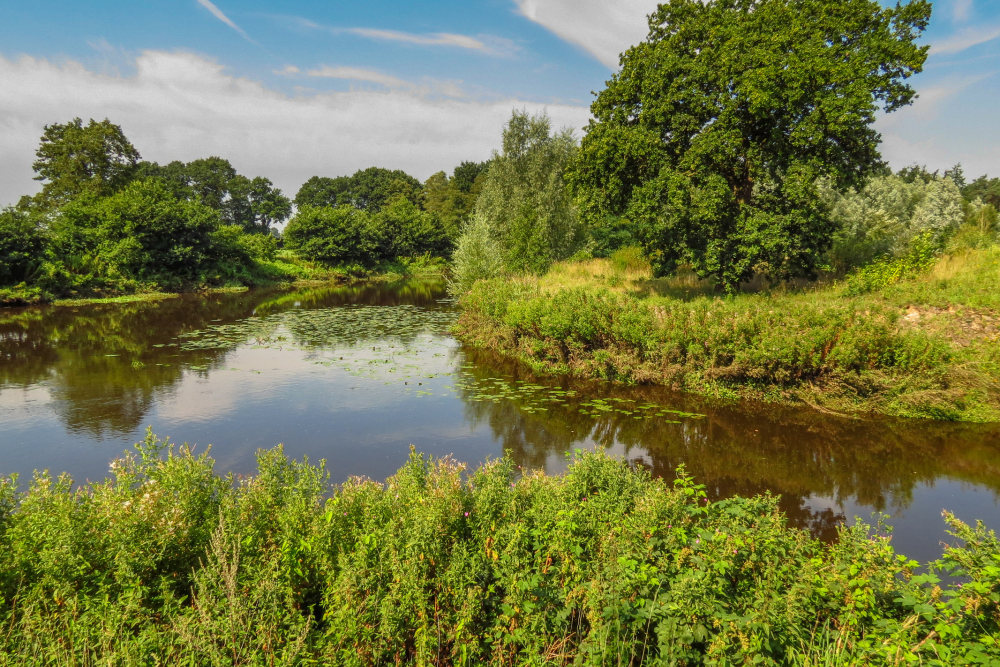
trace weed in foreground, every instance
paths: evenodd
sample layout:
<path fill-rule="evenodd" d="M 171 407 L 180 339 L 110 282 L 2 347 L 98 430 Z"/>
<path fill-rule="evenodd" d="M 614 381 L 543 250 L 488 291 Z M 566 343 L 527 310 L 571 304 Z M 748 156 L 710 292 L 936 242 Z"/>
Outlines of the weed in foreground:
<path fill-rule="evenodd" d="M 914 577 L 916 563 L 894 553 L 888 537 L 863 525 L 842 529 L 836 545 L 825 545 L 786 525 L 773 497 L 737 498 L 712 503 L 682 470 L 673 486 L 601 454 L 578 454 L 564 476 L 519 475 L 509 458 L 489 462 L 471 473 L 452 459 L 431 460 L 414 453 L 399 472 L 382 484 L 357 477 L 332 488 L 325 467 L 287 459 L 279 449 L 259 452 L 255 477 L 217 476 L 210 457 L 167 445 L 150 435 L 137 451 L 113 463 L 111 480 L 76 489 L 68 478 L 38 474 L 23 494 L 7 479 L 0 488 L 0 665 L 195 664 L 199 665 L 392 664 L 455 665 L 700 665 L 995 664 L 1000 658 L 1000 544 L 993 533 L 945 517 L 963 547 L 946 547 L 944 557 Z M 963 586 L 945 585 L 936 572 L 960 577 Z"/>

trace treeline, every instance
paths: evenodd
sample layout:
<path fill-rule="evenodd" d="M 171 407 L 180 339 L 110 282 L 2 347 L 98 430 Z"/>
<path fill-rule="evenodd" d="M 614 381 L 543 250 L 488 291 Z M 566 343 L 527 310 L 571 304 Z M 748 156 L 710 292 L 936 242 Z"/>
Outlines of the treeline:
<path fill-rule="evenodd" d="M 139 289 L 179 290 L 201 285 L 256 284 L 286 277 L 271 263 L 279 246 L 271 231 L 291 214 L 292 204 L 267 178 L 240 176 L 229 162 L 219 157 L 161 165 L 144 160 L 119 127 L 107 120 L 84 123 L 78 118 L 68 123 L 46 126 L 33 168 L 43 185 L 40 193 L 0 212 L 0 286 L 12 286 L 3 293 L 3 301 L 29 301 L 56 296 L 129 292 Z"/>
<path fill-rule="evenodd" d="M 371 267 L 380 262 L 421 255 L 449 256 L 482 188 L 488 163 L 462 162 L 450 176 L 440 171 L 423 183 L 402 171 L 371 167 L 348 177 L 311 177 L 300 189 L 295 198 L 297 213 L 290 221 L 283 236 L 285 245 L 302 257 L 332 265 L 343 264 Z"/>
<path fill-rule="evenodd" d="M 147 290 L 181 291 L 205 286 L 258 285 L 292 280 L 308 272 L 300 260 L 362 273 L 382 263 L 419 255 L 448 256 L 482 186 L 486 163 L 464 162 L 449 176 L 440 171 L 423 184 L 404 172 L 374 167 L 340 178 L 313 177 L 302 186 L 293 202 L 267 178 L 240 175 L 228 160 L 218 157 L 162 165 L 144 160 L 119 127 L 108 120 L 83 122 L 79 117 L 65 124 L 46 125 L 33 167 L 43 190 L 0 212 L 0 303 L 21 303 L 77 295 L 97 296 Z M 284 242 L 278 230 L 292 215 Z"/>

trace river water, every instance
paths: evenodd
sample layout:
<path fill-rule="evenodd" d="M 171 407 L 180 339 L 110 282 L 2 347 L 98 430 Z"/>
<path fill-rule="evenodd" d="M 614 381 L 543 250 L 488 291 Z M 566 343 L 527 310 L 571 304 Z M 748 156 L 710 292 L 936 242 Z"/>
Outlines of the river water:
<path fill-rule="evenodd" d="M 356 474 L 382 480 L 403 465 L 412 443 L 421 452 L 476 464 L 506 451 L 525 469 L 563 470 L 572 450 L 600 447 L 669 480 L 682 462 L 712 498 L 770 492 L 778 495 L 790 522 L 830 541 L 841 522 L 872 521 L 872 512 L 888 514 L 896 550 L 924 562 L 938 557 L 947 535 L 940 514 L 946 508 L 965 521 L 984 520 L 988 527 L 1000 529 L 1000 426 L 880 419 L 851 420 L 802 409 L 748 403 L 722 404 L 653 387 L 629 387 L 535 376 L 523 365 L 463 347 L 447 333 L 457 314 L 441 283 L 402 283 L 186 296 L 151 302 L 0 310 L 0 474 L 20 473 L 23 482 L 35 470 L 66 471 L 81 483 L 105 478 L 109 462 L 152 429 L 156 435 L 210 450 L 220 472 L 252 473 L 256 449 L 283 445 L 288 456 L 325 459 L 335 482 Z"/>

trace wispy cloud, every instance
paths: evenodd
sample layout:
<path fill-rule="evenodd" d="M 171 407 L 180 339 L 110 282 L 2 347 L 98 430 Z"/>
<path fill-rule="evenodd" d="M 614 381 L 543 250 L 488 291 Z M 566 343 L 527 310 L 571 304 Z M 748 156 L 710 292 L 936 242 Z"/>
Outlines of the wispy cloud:
<path fill-rule="evenodd" d="M 973 4 L 972 0 L 954 0 L 952 10 L 952 18 L 954 22 L 964 22 L 968 20 L 971 10 Z"/>
<path fill-rule="evenodd" d="M 234 30 L 249 42 L 259 46 L 256 42 L 247 35 L 245 31 L 229 18 L 214 4 L 209 0 L 197 0 L 198 4 L 208 10 L 211 14 Z"/>
<path fill-rule="evenodd" d="M 293 65 L 286 65 L 283 69 L 279 70 L 273 70 L 273 73 L 282 76 L 294 76 L 300 74 L 300 69 Z"/>
<path fill-rule="evenodd" d="M 400 31 L 363 28 L 349 28 L 345 32 L 372 39 L 396 41 L 421 45 L 432 45 L 453 46 L 473 50 L 488 51 L 488 46 L 478 39 L 464 35 L 448 33 L 415 34 Z"/>
<path fill-rule="evenodd" d="M 359 27 L 343 28 L 323 25 L 301 17 L 275 17 L 301 28 L 326 31 L 336 35 L 349 34 L 373 40 L 391 41 L 422 46 L 454 47 L 482 53 L 487 55 L 510 56 L 520 49 L 514 41 L 497 36 L 480 34 L 474 37 L 455 33 L 413 33 L 395 30 Z"/>
<path fill-rule="evenodd" d="M 443 81 L 425 77 L 419 84 L 407 81 L 376 70 L 343 66 L 332 66 L 328 65 L 309 70 L 305 73 L 310 77 L 329 78 L 366 82 L 378 84 L 394 90 L 400 90 L 423 96 L 441 96 L 453 98 L 464 98 L 465 94 L 460 85 L 462 81 Z M 288 65 L 284 70 L 276 73 L 292 76 L 298 73 L 298 69 Z"/>
<path fill-rule="evenodd" d="M 950 37 L 932 44 L 930 53 L 937 55 L 961 52 L 973 46 L 993 40 L 1000 36 L 1000 26 L 988 26 L 979 28 L 971 27 L 957 32 Z"/>
<path fill-rule="evenodd" d="M 306 73 L 312 77 L 332 78 L 370 82 L 386 86 L 391 88 L 410 89 L 416 87 L 404 80 L 373 70 L 350 67 L 342 67 L 325 66 L 311 70 Z"/>

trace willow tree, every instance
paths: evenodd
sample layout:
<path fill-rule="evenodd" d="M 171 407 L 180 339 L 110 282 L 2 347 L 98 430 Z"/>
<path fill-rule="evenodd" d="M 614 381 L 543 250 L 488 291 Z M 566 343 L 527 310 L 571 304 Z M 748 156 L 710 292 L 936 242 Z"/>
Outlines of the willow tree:
<path fill-rule="evenodd" d="M 525 112 L 515 111 L 503 132 L 502 153 L 494 155 L 474 211 L 475 215 L 481 217 L 499 246 L 504 267 L 511 272 L 542 272 L 554 261 L 566 258 L 576 250 L 581 240 L 581 232 L 574 203 L 564 180 L 564 173 L 579 148 L 570 130 L 552 132 L 549 118 L 543 114 L 530 116 Z"/>
<path fill-rule="evenodd" d="M 922 69 L 928 47 L 914 44 L 930 19 L 930 3 L 920 0 L 883 9 L 877 1 L 862 0 L 670 0 L 649 16 L 649 38 L 622 54 L 621 67 L 591 106 L 593 117 L 581 146 L 581 158 L 572 176 L 586 221 L 593 225 L 624 217 L 641 239 L 659 274 L 669 273 L 680 263 L 689 263 L 700 275 L 715 278 L 730 291 L 758 271 L 777 278 L 812 275 L 835 230 L 815 184 L 823 176 L 840 187 L 857 186 L 883 166 L 878 147 L 881 138 L 871 125 L 879 108 L 888 113 L 912 102 L 914 91 L 904 80 Z"/>

